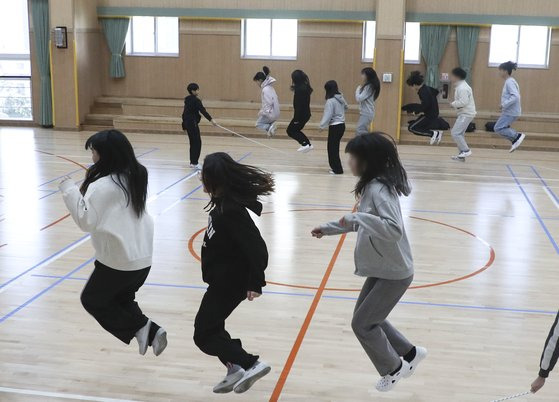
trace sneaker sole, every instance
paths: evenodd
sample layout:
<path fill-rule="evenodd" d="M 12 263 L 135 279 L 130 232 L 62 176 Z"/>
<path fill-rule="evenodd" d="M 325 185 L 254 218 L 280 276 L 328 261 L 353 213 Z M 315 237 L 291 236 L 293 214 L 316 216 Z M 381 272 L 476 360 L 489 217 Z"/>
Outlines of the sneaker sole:
<path fill-rule="evenodd" d="M 252 386 L 257 381 L 266 375 L 271 371 L 271 367 L 266 367 L 266 368 L 252 376 L 253 377 L 248 378 L 244 381 L 237 384 L 234 388 L 234 392 L 237 393 L 243 393 L 249 390 Z"/>
<path fill-rule="evenodd" d="M 509 152 L 510 153 L 512 153 L 518 149 L 521 145 L 525 139 L 527 137 L 524 135 L 517 141 L 518 143 L 518 145 L 514 144 L 516 146 L 513 146 Z"/>
<path fill-rule="evenodd" d="M 412 376 L 415 372 L 420 362 L 424 360 L 427 356 L 427 354 L 424 355 L 414 363 L 414 365 L 407 373 L 403 375 L 403 378 L 408 378 Z"/>
<path fill-rule="evenodd" d="M 221 384 L 214 387 L 213 392 L 217 394 L 223 394 L 232 392 L 237 382 L 241 380 L 244 374 L 244 371 L 240 370 L 242 371 L 237 379 L 231 381 L 231 383 L 222 385 Z"/>
<path fill-rule="evenodd" d="M 167 334 L 165 330 L 163 330 L 163 332 L 159 337 L 156 333 L 156 339 L 158 339 L 158 343 L 159 347 L 157 348 L 154 347 L 153 349 L 155 356 L 159 356 L 166 348 L 168 344 L 167 338 Z"/>

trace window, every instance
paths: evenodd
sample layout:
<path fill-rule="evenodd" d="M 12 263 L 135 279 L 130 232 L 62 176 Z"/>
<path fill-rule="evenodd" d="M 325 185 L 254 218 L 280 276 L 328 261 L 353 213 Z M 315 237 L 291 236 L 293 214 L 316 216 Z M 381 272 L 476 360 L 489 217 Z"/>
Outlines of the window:
<path fill-rule="evenodd" d="M 29 42 L 28 9 L 26 0 L 15 0 L 0 2 L 0 36 L 5 40 L 0 40 L 0 119 L 21 120 L 32 120 L 31 73 Z"/>
<path fill-rule="evenodd" d="M 420 22 L 406 22 L 405 27 L 404 59 L 406 64 L 419 64 L 421 59 L 420 50 Z"/>
<path fill-rule="evenodd" d="M 529 67 L 544 68 L 548 66 L 551 31 L 549 27 L 543 26 L 496 25 L 492 25 L 490 41 L 489 62 L 489 66 L 497 66 L 503 62 L 511 60 L 518 63 L 519 67 Z"/>
<path fill-rule="evenodd" d="M 375 47 L 376 21 L 365 21 L 363 25 L 363 40 L 362 57 L 362 61 L 372 62 L 374 58 Z"/>
<path fill-rule="evenodd" d="M 242 42 L 241 57 L 246 58 L 279 59 L 289 59 L 294 60 L 297 56 L 297 20 L 289 19 L 246 19 L 242 21 Z"/>
<path fill-rule="evenodd" d="M 152 17 L 137 16 L 132 17 L 126 41 L 126 53 L 129 55 L 152 56 L 178 56 L 179 52 L 179 20 L 175 17 Z"/>

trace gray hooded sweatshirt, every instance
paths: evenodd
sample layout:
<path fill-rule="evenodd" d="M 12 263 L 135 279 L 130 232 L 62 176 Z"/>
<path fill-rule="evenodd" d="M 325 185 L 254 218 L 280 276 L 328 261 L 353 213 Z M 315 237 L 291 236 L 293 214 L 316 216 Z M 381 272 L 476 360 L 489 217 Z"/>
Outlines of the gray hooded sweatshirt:
<path fill-rule="evenodd" d="M 324 113 L 321 121 L 319 125 L 320 129 L 325 129 L 327 126 L 340 124 L 345 123 L 345 112 L 348 108 L 348 105 L 342 94 L 337 94 L 331 98 L 326 101 L 325 106 Z"/>
<path fill-rule="evenodd" d="M 371 117 L 374 117 L 375 113 L 375 107 L 374 92 L 371 85 L 367 85 L 362 91 L 362 85 L 359 85 L 356 90 L 355 95 L 356 100 L 359 104 L 360 111 L 360 115 Z"/>
<path fill-rule="evenodd" d="M 412 253 L 405 230 L 398 196 L 385 185 L 375 178 L 365 188 L 359 202 L 357 212 L 345 215 L 343 226 L 337 221 L 325 224 L 320 227 L 324 235 L 333 235 L 357 231 L 357 241 L 354 253 L 355 269 L 355 274 L 359 276 L 370 277 L 392 280 L 401 280 L 409 277 L 414 274 Z"/>

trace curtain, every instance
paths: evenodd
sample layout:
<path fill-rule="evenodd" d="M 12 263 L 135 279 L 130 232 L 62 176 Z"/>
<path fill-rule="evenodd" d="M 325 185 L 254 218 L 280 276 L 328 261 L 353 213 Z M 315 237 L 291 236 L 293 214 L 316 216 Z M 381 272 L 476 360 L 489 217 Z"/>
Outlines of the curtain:
<path fill-rule="evenodd" d="M 457 40 L 458 54 L 460 67 L 466 71 L 468 75 L 467 76 L 466 81 L 471 84 L 472 76 L 471 71 L 473 60 L 475 56 L 480 28 L 475 26 L 457 26 Z"/>
<path fill-rule="evenodd" d="M 425 84 L 438 89 L 440 83 L 439 70 L 439 65 L 445 50 L 449 38 L 450 30 L 450 26 L 446 25 L 420 25 L 420 33 L 421 53 L 426 64 L 426 77 Z"/>
<path fill-rule="evenodd" d="M 129 18 L 101 18 L 100 22 L 104 32 L 107 43 L 111 53 L 111 57 L 109 69 L 111 79 L 112 78 L 120 78 L 125 77 L 125 72 L 122 54 L 123 54 L 126 37 L 128 31 L 130 20 Z"/>
<path fill-rule="evenodd" d="M 35 44 L 37 65 L 40 75 L 40 108 L 39 123 L 44 127 L 53 127 L 53 114 L 52 95 L 49 46 L 50 46 L 49 8 L 48 0 L 31 0 L 31 9 Z"/>

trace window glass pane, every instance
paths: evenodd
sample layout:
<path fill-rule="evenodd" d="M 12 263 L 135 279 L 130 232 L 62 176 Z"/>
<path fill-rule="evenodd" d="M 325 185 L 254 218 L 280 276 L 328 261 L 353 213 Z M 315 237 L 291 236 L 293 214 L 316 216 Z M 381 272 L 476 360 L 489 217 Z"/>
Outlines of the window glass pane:
<path fill-rule="evenodd" d="M 405 35 L 404 56 L 405 62 L 418 63 L 420 62 L 420 23 L 416 22 L 407 22 L 405 25 Z"/>
<path fill-rule="evenodd" d="M 270 42 L 271 38 L 271 19 L 245 19 L 245 38 L 244 36 L 245 43 L 245 56 L 270 56 L 271 54 Z"/>
<path fill-rule="evenodd" d="M 490 64 L 499 64 L 510 60 L 515 62 L 517 58 L 517 46 L 519 25 L 492 25 L 491 30 L 490 44 L 489 61 Z"/>
<path fill-rule="evenodd" d="M 17 120 L 32 120 L 31 82 L 29 78 L 8 79 L 4 78 L 0 78 L 0 120 L 4 119 Z"/>
<path fill-rule="evenodd" d="M 549 28 L 545 26 L 521 26 L 520 31 L 520 39 L 518 57 L 518 63 L 522 65 L 526 65 L 547 66 L 548 62 L 548 47 L 550 38 L 549 33 Z"/>
<path fill-rule="evenodd" d="M 157 17 L 157 53 L 175 54 L 179 54 L 179 21 L 177 17 Z"/>
<path fill-rule="evenodd" d="M 272 22 L 272 56 L 277 57 L 297 57 L 297 20 L 289 19 L 274 19 Z"/>
<path fill-rule="evenodd" d="M 29 54 L 29 28 L 28 23 L 27 0 L 2 0 L 0 4 L 0 53 L 7 54 Z"/>
<path fill-rule="evenodd" d="M 31 67 L 29 59 L 25 60 L 26 59 L 17 60 L 11 59 L 13 60 L 2 60 L 0 54 L 0 76 L 31 76 Z"/>
<path fill-rule="evenodd" d="M 363 47 L 362 58 L 363 60 L 372 61 L 374 57 L 375 43 L 376 25 L 376 21 L 366 21 L 364 24 Z"/>
<path fill-rule="evenodd" d="M 132 20 L 133 28 L 132 32 L 133 48 L 134 53 L 155 53 L 155 46 L 154 17 L 142 17 L 133 17 Z"/>

